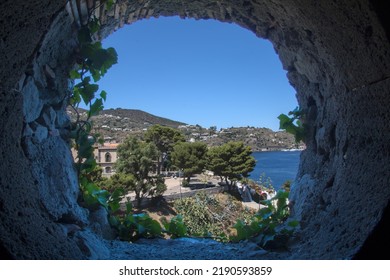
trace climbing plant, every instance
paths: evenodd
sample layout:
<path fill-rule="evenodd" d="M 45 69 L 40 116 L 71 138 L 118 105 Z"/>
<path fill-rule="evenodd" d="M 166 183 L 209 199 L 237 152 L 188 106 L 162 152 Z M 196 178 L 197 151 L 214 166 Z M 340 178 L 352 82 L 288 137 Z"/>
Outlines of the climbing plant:
<path fill-rule="evenodd" d="M 86 24 L 80 27 L 78 34 L 78 49 L 76 55 L 76 65 L 70 72 L 70 78 L 76 81 L 70 99 L 70 107 L 76 112 L 76 120 L 72 123 L 71 137 L 73 141 L 74 148 L 77 152 L 76 164 L 76 168 L 79 178 L 80 188 L 83 194 L 83 202 L 86 207 L 92 208 L 101 205 L 108 207 L 107 201 L 111 195 L 106 191 L 101 189 L 92 181 L 88 175 L 96 168 L 96 162 L 94 156 L 94 145 L 98 142 L 99 135 L 91 135 L 92 129 L 91 117 L 98 114 L 103 108 L 103 104 L 106 99 L 107 94 L 104 90 L 100 91 L 97 83 L 107 72 L 110 67 L 117 63 L 117 54 L 114 48 L 104 48 L 100 42 L 93 39 L 100 30 L 100 24 L 99 19 L 92 15 L 94 11 L 91 11 Z M 88 107 L 87 114 L 81 114 L 79 108 L 82 102 Z M 113 1 L 105 1 L 101 4 L 106 4 L 107 9 L 111 8 Z"/>
<path fill-rule="evenodd" d="M 246 222 L 242 220 L 238 220 L 234 226 L 237 234 L 230 236 L 230 240 L 234 242 L 247 239 L 254 239 L 258 244 L 260 246 L 267 249 L 270 248 L 286 248 L 288 240 L 293 234 L 295 229 L 299 226 L 299 222 L 295 220 L 287 221 L 290 214 L 288 203 L 288 198 L 289 192 L 281 188 L 272 199 L 262 201 L 262 205 L 266 206 L 261 209 L 254 215 L 250 221 Z"/>
<path fill-rule="evenodd" d="M 278 118 L 280 122 L 280 129 L 282 129 L 291 134 L 295 136 L 295 140 L 297 143 L 305 140 L 305 131 L 303 121 L 304 116 L 304 112 L 298 107 L 297 106 L 294 110 L 289 112 L 288 115 L 282 114 L 279 115 Z"/>

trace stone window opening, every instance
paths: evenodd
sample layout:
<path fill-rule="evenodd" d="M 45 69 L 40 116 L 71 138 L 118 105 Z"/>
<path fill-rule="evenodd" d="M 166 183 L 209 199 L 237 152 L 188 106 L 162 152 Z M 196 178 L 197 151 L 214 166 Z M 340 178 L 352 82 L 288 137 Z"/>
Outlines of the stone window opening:
<path fill-rule="evenodd" d="M 389 154 L 382 151 L 389 151 L 390 111 L 389 79 L 390 65 L 389 41 L 385 34 L 390 30 L 379 21 L 377 1 L 356 0 L 356 5 L 340 1 L 308 4 L 297 0 L 207 1 L 168 1 L 116 1 L 113 13 L 97 11 L 104 21 L 101 39 L 125 24 L 150 17 L 177 15 L 201 19 L 214 19 L 237 24 L 272 42 L 288 74 L 289 81 L 297 91 L 297 97 L 302 108 L 308 111 L 307 125 L 309 129 L 307 148 L 301 157 L 298 181 L 292 189 L 294 196 L 294 216 L 301 221 L 300 241 L 292 249 L 290 259 L 348 259 L 354 257 L 371 233 L 385 232 L 374 227 L 382 220 L 387 225 L 390 217 L 382 214 L 390 201 L 389 176 Z M 69 232 L 70 225 L 88 226 L 89 222 L 85 213 L 77 204 L 78 186 L 69 149 L 61 137 L 48 134 L 47 130 L 53 126 L 66 127 L 66 118 L 62 110 L 67 77 L 75 44 L 78 10 L 68 15 L 63 6 L 63 1 L 42 0 L 40 7 L 36 3 L 16 0 L 15 5 L 1 12 L 15 20 L 4 23 L 5 32 L 1 31 L 5 56 L 0 78 L 4 82 L 2 92 L 9 93 L 1 102 L 2 128 L 6 131 L 11 128 L 23 133 L 6 133 L 2 141 L 3 165 L 2 189 L 13 188 L 13 192 L 1 192 L 0 212 L 4 227 L 0 228 L 0 247 L 9 257 L 22 259 L 85 258 L 104 259 L 112 257 L 103 243 L 87 231 Z M 388 256 L 387 243 L 389 238 L 381 238 L 376 244 Z M 207 253 L 204 257 L 213 258 L 212 251 L 200 244 L 196 253 Z M 380 253 L 371 250 L 371 258 L 379 257 Z M 33 181 L 34 192 L 26 188 Z M 20 28 L 29 25 L 34 26 L 34 30 Z M 64 237 L 64 229 L 68 229 L 68 235 Z M 25 242 L 25 236 L 29 236 L 29 242 Z M 20 90 L 21 94 L 11 94 Z M 20 10 L 22 2 L 25 8 Z M 269 257 L 261 255 L 255 258 Z"/>
<path fill-rule="evenodd" d="M 105 155 L 105 162 L 109 163 L 112 162 L 112 158 L 111 153 L 107 152 Z"/>

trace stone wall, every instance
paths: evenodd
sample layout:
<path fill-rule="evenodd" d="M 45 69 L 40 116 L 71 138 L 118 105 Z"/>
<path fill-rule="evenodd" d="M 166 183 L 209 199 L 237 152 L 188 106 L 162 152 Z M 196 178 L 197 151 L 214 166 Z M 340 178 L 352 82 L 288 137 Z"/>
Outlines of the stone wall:
<path fill-rule="evenodd" d="M 296 88 L 299 104 L 306 111 L 307 149 L 302 155 L 300 167 L 291 195 L 294 204 L 293 216 L 301 221 L 301 228 L 290 258 L 353 258 L 381 218 L 390 197 L 389 181 L 390 143 L 390 93 L 390 62 L 389 41 L 370 2 L 362 0 L 337 2 L 300 0 L 245 0 L 207 1 L 173 0 L 127 1 L 117 1 L 113 10 L 107 13 L 102 8 L 95 11 L 103 23 L 102 39 L 124 25 L 153 16 L 178 16 L 200 19 L 214 19 L 237 24 L 272 42 L 292 85 Z M 0 69 L 1 87 L 0 95 L 1 137 L 0 150 L 2 154 L 0 185 L 0 247 L 6 251 L 5 256 L 17 258 L 110 258 L 109 250 L 98 234 L 104 227 L 104 215 L 89 212 L 76 203 L 79 193 L 71 156 L 67 143 L 69 122 L 65 110 L 69 88 L 67 74 L 74 61 L 77 28 L 85 19 L 87 8 L 92 8 L 93 1 L 72 1 L 66 5 L 64 1 L 3 1 L 0 7 L 1 33 L 0 39 L 2 64 Z M 96 216 L 103 217 L 96 221 Z"/>
<path fill-rule="evenodd" d="M 2 139 L 0 144 L 2 156 L 0 186 L 0 247 L 8 252 L 3 252 L 7 257 L 34 259 L 34 258 L 59 259 L 105 258 L 104 249 L 96 253 L 93 245 L 97 238 L 89 231 L 88 211 L 78 205 L 77 200 L 79 193 L 76 174 L 73 165 L 68 143 L 69 120 L 65 111 L 69 87 L 67 74 L 73 62 L 71 55 L 76 45 L 74 34 L 75 29 L 72 25 L 61 1 L 32 1 L 28 3 L 21 1 L 7 1 L 1 4 L 2 36 L 1 94 L 0 113 L 2 119 L 0 130 Z"/>

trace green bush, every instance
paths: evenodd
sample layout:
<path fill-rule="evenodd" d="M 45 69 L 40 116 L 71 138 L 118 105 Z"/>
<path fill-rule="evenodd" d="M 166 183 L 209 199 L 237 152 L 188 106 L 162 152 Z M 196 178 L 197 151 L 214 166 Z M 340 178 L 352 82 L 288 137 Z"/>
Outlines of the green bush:
<path fill-rule="evenodd" d="M 185 224 L 181 215 L 177 215 L 176 217 L 172 218 L 170 222 L 169 223 L 165 217 L 161 219 L 161 221 L 164 226 L 164 232 L 168 234 L 172 238 L 178 238 L 187 236 L 187 231 L 188 233 L 187 227 Z"/>
<path fill-rule="evenodd" d="M 266 249 L 275 249 L 286 248 L 288 240 L 294 232 L 295 228 L 300 225 L 298 221 L 290 221 L 285 223 L 289 216 L 288 198 L 289 192 L 281 188 L 272 199 L 263 201 L 262 202 L 266 207 L 259 210 L 252 218 L 249 222 L 238 220 L 234 227 L 238 233 L 230 237 L 230 240 L 236 242 L 242 240 L 253 238 L 258 244 L 260 246 Z"/>

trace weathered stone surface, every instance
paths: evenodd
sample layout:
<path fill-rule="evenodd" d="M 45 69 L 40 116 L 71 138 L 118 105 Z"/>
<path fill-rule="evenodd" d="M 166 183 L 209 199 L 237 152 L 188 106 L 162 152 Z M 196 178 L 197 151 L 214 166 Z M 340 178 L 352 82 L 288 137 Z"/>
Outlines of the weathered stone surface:
<path fill-rule="evenodd" d="M 382 215 L 389 202 L 390 123 L 389 98 L 390 57 L 388 37 L 373 8 L 381 14 L 376 2 L 363 0 L 331 2 L 327 1 L 287 0 L 168 1 L 130 1 L 120 0 L 110 14 L 99 9 L 95 12 L 103 22 L 102 39 L 127 22 L 131 23 L 144 18 L 176 15 L 201 19 L 213 18 L 222 21 L 233 22 L 272 42 L 288 75 L 291 84 L 296 88 L 299 104 L 306 111 L 307 139 L 307 150 L 302 154 L 300 168 L 291 196 L 294 201 L 294 216 L 302 222 L 299 237 L 290 258 L 352 258 L 380 220 L 389 219 Z M 77 203 L 78 190 L 75 172 L 72 168 L 71 157 L 66 142 L 68 121 L 64 115 L 68 85 L 67 74 L 72 65 L 76 48 L 75 26 L 66 11 L 63 1 L 6 1 L 0 3 L 0 116 L 2 120 L 0 124 L 0 157 L 0 185 L 0 248 L 6 250 L 6 256 L 16 258 L 126 258 L 123 254 L 108 254 L 106 246 L 87 228 L 87 213 Z M 114 242 L 110 249 L 125 247 L 134 251 L 154 247 L 159 250 L 168 244 L 176 248 L 168 258 L 185 258 L 183 246 L 171 241 L 160 241 L 155 244 L 133 245 Z M 62 224 L 75 225 L 81 228 L 72 235 L 64 232 Z M 152 254 L 140 254 L 141 258 L 152 258 Z M 200 252 L 192 258 L 206 257 Z M 222 253 L 212 255 L 216 258 L 223 257 Z M 252 257 L 263 258 L 256 253 Z M 135 257 L 132 251 L 128 258 Z M 197 243 L 194 248 L 204 246 Z"/>
<path fill-rule="evenodd" d="M 87 212 L 77 204 L 77 199 L 79 194 L 79 190 L 76 173 L 73 164 L 73 159 L 70 154 L 69 146 L 60 138 L 51 136 L 44 141 L 34 144 L 27 139 L 25 140 L 26 154 L 29 159 L 32 163 L 31 170 L 33 176 L 38 186 L 38 191 L 41 202 L 45 207 L 50 216 L 56 221 L 60 221 L 68 223 L 73 223 L 83 225 L 87 225 Z"/>
<path fill-rule="evenodd" d="M 57 116 L 53 108 L 51 107 L 49 107 L 43 114 L 42 116 L 44 120 L 46 127 L 47 127 L 51 130 L 54 130 L 55 128 L 56 116 Z"/>
<path fill-rule="evenodd" d="M 46 127 L 39 125 L 37 125 L 32 135 L 32 141 L 35 143 L 42 143 L 46 138 L 47 140 L 48 134 L 48 129 Z"/>
<path fill-rule="evenodd" d="M 329 131 L 323 130 L 316 134 L 315 141 L 316 151 L 309 150 L 304 153 L 301 171 L 307 169 L 305 165 L 315 165 L 315 169 L 309 174 L 302 174 L 293 188 L 291 198 L 299 204 L 294 206 L 297 217 L 301 220 L 303 229 L 302 234 L 304 241 L 299 244 L 299 250 L 295 258 L 313 258 L 312 254 L 327 258 L 338 256 L 342 258 L 351 258 L 356 254 L 371 230 L 379 222 L 386 207 L 390 196 L 390 189 L 384 186 L 390 182 L 387 173 L 390 156 L 389 152 L 390 146 L 390 123 L 382 124 L 380 129 L 374 125 L 388 118 L 388 109 L 386 104 L 390 104 L 390 80 L 386 80 L 367 87 L 344 94 L 339 94 L 336 98 L 338 102 L 334 103 L 333 117 L 346 122 L 336 122 L 330 121 L 326 127 Z"/>
<path fill-rule="evenodd" d="M 102 260 L 110 258 L 110 252 L 104 241 L 96 236 L 97 235 L 88 230 L 82 230 L 84 231 L 79 231 L 75 233 L 73 238 L 80 249 L 87 258 L 93 260 Z"/>
<path fill-rule="evenodd" d="M 113 240 L 117 237 L 115 232 L 113 228 L 111 227 L 109 222 L 108 219 L 108 214 L 107 210 L 103 207 L 99 207 L 98 209 L 92 212 L 90 212 L 89 219 L 90 225 L 89 225 L 93 232 L 94 232 L 105 239 L 109 240 Z"/>
<path fill-rule="evenodd" d="M 177 259 L 190 260 L 238 260 L 261 259 L 274 259 L 280 257 L 281 255 L 264 251 L 253 243 L 248 241 L 229 244 L 217 242 L 209 239 L 189 238 L 169 239 L 171 240 L 157 239 L 152 240 L 142 239 L 132 244 L 118 241 L 106 241 L 107 246 L 110 250 L 110 259 L 119 260 L 119 259 L 138 260 L 146 259 L 153 260 L 163 259 L 173 260 Z M 289 255 L 283 254 L 284 259 Z"/>
<path fill-rule="evenodd" d="M 25 120 L 28 123 L 32 122 L 38 118 L 40 114 L 44 104 L 43 103 L 40 99 L 38 88 L 36 86 L 34 80 L 30 77 L 22 90 L 24 105 L 23 103 L 23 108 Z"/>

